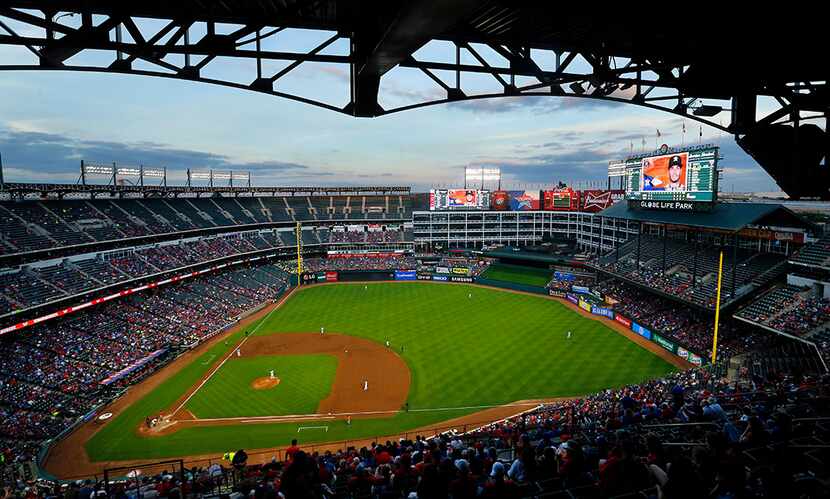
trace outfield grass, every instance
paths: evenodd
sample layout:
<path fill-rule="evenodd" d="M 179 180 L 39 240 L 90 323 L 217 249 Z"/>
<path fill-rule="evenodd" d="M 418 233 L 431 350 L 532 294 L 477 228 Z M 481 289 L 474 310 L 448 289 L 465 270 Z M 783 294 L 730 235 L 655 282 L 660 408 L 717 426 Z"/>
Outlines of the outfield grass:
<path fill-rule="evenodd" d="M 199 418 L 216 418 L 307 414 L 316 413 L 320 401 L 329 395 L 337 367 L 337 358 L 330 355 L 292 355 L 288 356 L 258 356 L 250 358 L 231 358 L 221 367 L 221 375 L 214 376 L 186 403 L 186 408 Z M 265 390 L 255 390 L 250 387 L 255 379 L 268 376 L 272 368 L 281 383 L 273 388 Z"/>
<path fill-rule="evenodd" d="M 584 318 L 559 302 L 541 297 L 462 285 L 422 283 L 379 283 L 362 285 L 311 286 L 300 291 L 269 316 L 255 334 L 264 335 L 318 330 L 322 324 L 327 331 L 348 334 L 383 343 L 388 337 L 395 349 L 405 346 L 402 356 L 412 372 L 409 400 L 412 411 L 389 418 L 355 420 L 351 426 L 332 421 L 328 433 L 300 433 L 301 442 L 333 441 L 391 435 L 478 411 L 470 406 L 497 405 L 523 399 L 578 395 L 662 376 L 673 369 L 671 365 L 605 326 L 601 321 Z M 218 343 L 152 392 L 119 415 L 91 439 L 86 448 L 92 460 L 147 459 L 286 445 L 297 434 L 299 424 L 287 423 L 187 428 L 163 437 L 142 438 L 134 431 L 144 417 L 169 407 L 219 361 L 222 355 L 233 347 Z M 573 338 L 567 341 L 565 332 L 573 330 Z M 232 338 L 231 345 L 241 337 L 237 332 Z M 217 361 L 205 362 L 212 354 Z M 216 376 L 225 376 L 221 369 Z"/>
<path fill-rule="evenodd" d="M 544 269 L 497 263 L 491 265 L 482 275 L 482 277 L 489 279 L 543 287 L 551 280 L 552 275 L 552 271 Z"/>

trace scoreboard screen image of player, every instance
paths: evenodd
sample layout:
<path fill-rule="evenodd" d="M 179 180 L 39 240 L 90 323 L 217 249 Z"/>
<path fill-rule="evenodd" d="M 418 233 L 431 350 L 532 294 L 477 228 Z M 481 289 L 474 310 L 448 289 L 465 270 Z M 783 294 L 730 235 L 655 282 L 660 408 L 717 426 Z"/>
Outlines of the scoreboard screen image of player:
<path fill-rule="evenodd" d="M 718 147 L 711 147 L 651 156 L 626 159 L 625 176 L 625 196 L 627 200 L 638 201 L 654 201 L 715 202 L 717 192 L 717 169 Z"/>
<path fill-rule="evenodd" d="M 488 209 L 490 205 L 490 193 L 486 190 L 464 189 L 434 189 L 430 191 L 430 210 L 439 210 L 448 209 L 452 210 L 459 209 Z"/>

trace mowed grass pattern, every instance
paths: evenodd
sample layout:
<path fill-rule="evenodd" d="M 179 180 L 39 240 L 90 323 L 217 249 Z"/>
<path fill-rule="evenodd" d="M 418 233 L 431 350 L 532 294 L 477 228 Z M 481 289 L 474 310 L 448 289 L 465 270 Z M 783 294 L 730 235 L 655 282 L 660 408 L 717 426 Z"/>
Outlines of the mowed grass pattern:
<path fill-rule="evenodd" d="M 287 302 L 259 330 L 258 335 L 303 331 L 317 331 L 322 325 L 329 331 L 362 337 L 381 343 L 388 339 L 401 354 L 414 374 L 409 399 L 411 409 L 446 408 L 502 404 L 525 399 L 582 394 L 663 374 L 671 368 L 666 362 L 606 327 L 602 322 L 585 318 L 558 302 L 542 297 L 474 287 L 424 283 L 401 284 L 350 284 L 307 288 Z M 574 332 L 571 340 L 566 339 L 567 330 Z"/>
<path fill-rule="evenodd" d="M 405 412 L 389 418 L 357 419 L 349 426 L 341 422 L 330 423 L 327 434 L 302 434 L 302 444 L 388 436 L 475 412 L 475 407 L 535 398 L 580 395 L 661 376 L 673 370 L 671 365 L 605 326 L 602 321 L 585 318 L 563 304 L 547 298 L 464 285 L 417 283 L 340 284 L 308 287 L 297 292 L 258 329 L 257 335 L 325 330 L 358 336 L 382 343 L 389 339 L 408 365 L 412 374 L 409 401 L 412 409 L 459 408 L 454 410 Z M 162 437 L 142 438 L 135 430 L 147 415 L 165 411 L 221 359 L 243 336 L 238 332 L 231 335 L 229 347 L 219 342 L 153 391 L 116 416 L 86 444 L 91 460 L 150 459 L 223 452 L 232 448 L 256 449 L 288 444 L 303 423 L 252 424 L 186 428 Z M 565 339 L 568 330 L 574 332 L 571 340 Z"/>
<path fill-rule="evenodd" d="M 543 287 L 551 280 L 552 272 L 550 270 L 527 267 L 505 264 L 493 264 L 483 273 L 482 277 L 489 279 Z"/>
<path fill-rule="evenodd" d="M 230 358 L 190 400 L 185 407 L 199 418 L 217 418 L 280 415 L 316 414 L 320 401 L 330 394 L 338 362 L 335 356 L 327 355 L 266 355 L 247 358 Z M 272 368 L 281 383 L 272 389 L 254 390 L 251 385 L 255 379 L 268 376 Z"/>

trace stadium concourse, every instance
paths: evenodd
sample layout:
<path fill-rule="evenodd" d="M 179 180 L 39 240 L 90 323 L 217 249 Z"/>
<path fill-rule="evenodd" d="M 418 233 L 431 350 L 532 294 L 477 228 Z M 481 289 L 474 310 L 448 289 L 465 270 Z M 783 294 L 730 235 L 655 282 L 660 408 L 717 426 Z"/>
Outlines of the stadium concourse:
<path fill-rule="evenodd" d="M 14 200 L 0 202 L 2 220 L 0 288 L 0 355 L 0 443 L 3 475 L 9 495 L 79 497 L 92 495 L 179 497 L 190 495 L 252 494 L 258 497 L 543 497 L 785 497 L 820 497 L 827 493 L 828 385 L 824 363 L 830 331 L 830 307 L 820 284 L 830 271 L 830 245 L 817 228 L 780 205 L 730 207 L 729 227 L 705 225 L 705 217 L 653 215 L 624 211 L 620 202 L 601 211 L 544 211 L 475 213 L 429 210 L 428 196 L 398 188 L 349 194 L 144 199 Z M 218 460 L 141 476 L 66 482 L 40 474 L 38 465 L 51 446 L 135 384 L 277 300 L 296 284 L 341 280 L 392 280 L 397 278 L 484 284 L 557 297 L 632 331 L 667 355 L 702 365 L 660 378 L 547 404 L 471 431 L 363 442 L 355 448 L 294 447 L 273 449 L 274 460 L 250 457 L 248 463 Z M 708 363 L 713 342 L 712 300 L 715 246 L 725 248 L 725 312 L 721 315 L 717 364 Z M 789 239 L 782 245 L 754 228 L 767 225 L 781 226 Z M 297 276 L 296 251 L 304 255 L 303 275 Z M 482 244 L 520 246 L 481 252 Z"/>

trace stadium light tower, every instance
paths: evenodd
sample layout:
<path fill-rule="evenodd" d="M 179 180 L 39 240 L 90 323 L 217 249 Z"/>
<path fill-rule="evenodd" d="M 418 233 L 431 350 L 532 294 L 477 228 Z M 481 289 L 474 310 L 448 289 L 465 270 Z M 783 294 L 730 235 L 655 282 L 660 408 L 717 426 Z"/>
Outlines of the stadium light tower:
<path fill-rule="evenodd" d="M 472 184 L 479 182 L 481 189 L 485 189 L 485 182 L 489 181 L 493 181 L 497 182 L 498 189 L 500 190 L 501 174 L 500 168 L 496 167 L 468 166 L 465 169 L 465 181 L 464 185 L 465 189 Z"/>

